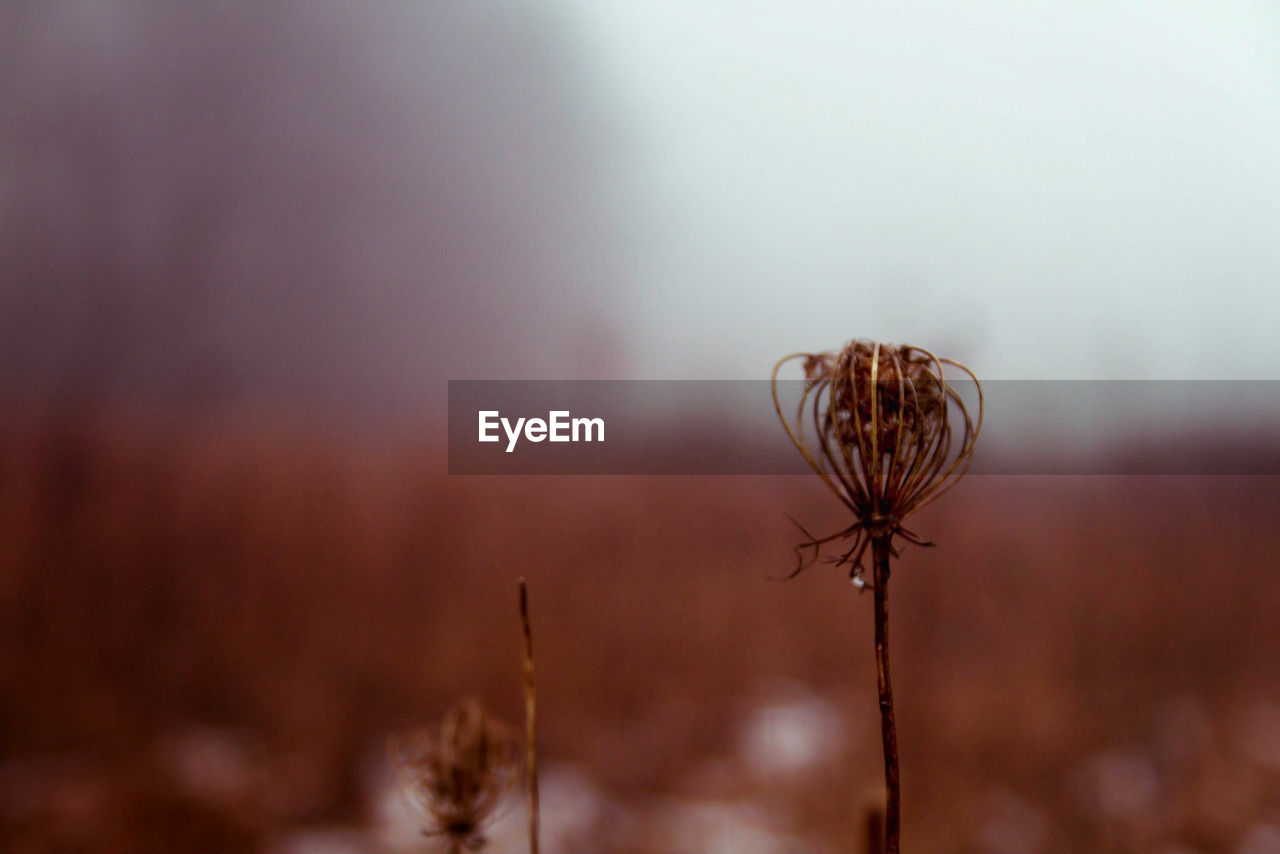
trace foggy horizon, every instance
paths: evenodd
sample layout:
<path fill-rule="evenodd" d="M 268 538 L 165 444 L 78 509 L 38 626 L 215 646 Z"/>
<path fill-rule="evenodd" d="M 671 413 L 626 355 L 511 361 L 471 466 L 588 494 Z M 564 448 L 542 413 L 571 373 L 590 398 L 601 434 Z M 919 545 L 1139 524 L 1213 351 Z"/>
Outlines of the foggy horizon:
<path fill-rule="evenodd" d="M 942 14 L 921 4 L 824 7 L 796 16 L 764 4 L 395 5 L 357 12 L 331 4 L 286 4 L 238 18 L 210 3 L 14 4 L 0 15 L 10 107 L 0 119 L 0 355 L 5 399 L 75 398 L 236 405 L 255 401 L 289 409 L 419 415 L 441 411 L 445 380 L 551 378 L 762 379 L 779 354 L 839 347 L 852 336 L 916 343 L 998 379 L 1271 379 L 1280 375 L 1274 282 L 1280 274 L 1280 66 L 1280 9 L 1248 3 L 1190 7 L 978 3 Z"/>

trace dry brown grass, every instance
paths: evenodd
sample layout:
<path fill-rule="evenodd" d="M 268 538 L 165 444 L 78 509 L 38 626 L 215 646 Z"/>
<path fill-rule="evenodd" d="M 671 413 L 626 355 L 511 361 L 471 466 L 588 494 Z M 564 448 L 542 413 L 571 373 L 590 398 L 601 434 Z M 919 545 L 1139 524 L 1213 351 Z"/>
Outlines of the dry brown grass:
<path fill-rule="evenodd" d="M 508 720 L 520 717 L 520 666 L 510 588 L 524 574 L 538 593 L 540 753 L 587 767 L 613 804 L 643 804 L 652 792 L 741 797 L 779 809 L 788 827 L 815 845 L 844 850 L 866 833 L 844 794 L 877 781 L 878 747 L 871 695 L 846 686 L 871 683 L 871 662 L 848 653 L 872 633 L 868 614 L 853 614 L 818 568 L 785 587 L 765 583 L 792 545 L 783 507 L 809 519 L 839 521 L 811 478 L 446 478 L 439 447 L 380 447 L 279 427 L 88 422 L 59 432 L 28 423 L 5 423 L 0 451 L 0 818 L 19 851 L 256 850 L 291 828 L 368 820 L 367 766 L 388 733 L 438 715 L 460 694 L 473 693 Z M 896 574 L 902 651 L 897 685 L 914 699 L 900 714 L 913 851 L 995 852 L 1001 826 L 1037 838 L 1039 852 L 1148 851 L 1176 843 L 1203 852 L 1235 849 L 1250 831 L 1275 823 L 1280 774 L 1266 750 L 1268 711 L 1280 705 L 1280 628 L 1272 613 L 1280 595 L 1280 489 L 1273 480 L 1240 478 L 970 478 L 965 501 L 932 505 L 919 519 L 946 551 L 913 550 Z M 855 722 L 832 765 L 796 781 L 720 783 L 712 769 L 735 762 L 738 721 L 762 688 L 777 679 L 801 682 Z M 165 745 L 194 725 L 234 734 L 250 769 L 234 799 L 185 788 L 165 759 Z M 1142 799 L 1124 787 L 1145 774 L 1156 782 Z M 598 850 L 631 850 L 601 834 Z"/>

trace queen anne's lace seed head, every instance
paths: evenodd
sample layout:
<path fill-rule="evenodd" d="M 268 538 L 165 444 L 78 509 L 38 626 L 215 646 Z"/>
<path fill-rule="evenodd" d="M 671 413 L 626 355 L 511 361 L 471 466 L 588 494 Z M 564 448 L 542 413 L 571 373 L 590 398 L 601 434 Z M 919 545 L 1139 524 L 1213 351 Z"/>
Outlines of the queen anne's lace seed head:
<path fill-rule="evenodd" d="M 401 738 L 391 745 L 401 787 L 407 800 L 424 822 L 423 835 L 440 837 L 451 854 L 467 849 L 478 850 L 484 846 L 483 828 L 517 779 L 517 741 L 509 728 L 486 714 L 476 701 L 467 701 L 451 709 L 446 715 L 438 731 L 417 731 Z"/>
<path fill-rule="evenodd" d="M 854 582 L 861 580 L 861 557 L 871 539 L 881 536 L 920 541 L 902 526 L 904 518 L 944 493 L 967 471 L 982 422 L 982 390 L 972 372 L 958 363 L 937 357 L 921 348 L 855 340 L 839 352 L 788 355 L 775 366 L 772 379 L 775 407 L 787 433 L 804 458 L 854 514 L 856 523 L 838 534 L 819 539 L 805 532 L 808 540 L 797 548 L 797 574 L 815 560 L 822 545 L 835 539 L 854 538 L 853 546 L 835 563 L 851 565 Z M 778 394 L 778 373 L 787 362 L 803 359 L 804 391 L 793 418 L 784 416 Z M 944 365 L 960 370 L 976 387 L 978 408 L 976 423 L 962 397 L 944 376 Z"/>

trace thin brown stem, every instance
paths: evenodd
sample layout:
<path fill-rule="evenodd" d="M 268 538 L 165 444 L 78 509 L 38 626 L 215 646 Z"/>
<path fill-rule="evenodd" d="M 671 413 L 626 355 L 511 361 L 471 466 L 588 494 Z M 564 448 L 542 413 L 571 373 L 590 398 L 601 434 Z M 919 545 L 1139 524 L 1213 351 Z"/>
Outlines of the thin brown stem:
<path fill-rule="evenodd" d="M 520 599 L 520 608 L 523 636 L 523 662 L 526 732 L 526 780 L 528 795 L 529 833 L 530 854 L 539 854 L 539 809 L 536 755 L 536 696 L 534 676 L 534 661 L 531 625 L 529 615 L 527 585 L 522 577 L 519 581 Z"/>
<path fill-rule="evenodd" d="M 872 541 L 874 581 L 875 637 L 877 676 L 885 768 L 886 804 L 884 827 L 885 833 L 884 854 L 899 854 L 900 819 L 899 768 L 897 740 L 889 666 L 888 631 L 888 585 L 890 574 L 890 535 L 877 535 Z"/>

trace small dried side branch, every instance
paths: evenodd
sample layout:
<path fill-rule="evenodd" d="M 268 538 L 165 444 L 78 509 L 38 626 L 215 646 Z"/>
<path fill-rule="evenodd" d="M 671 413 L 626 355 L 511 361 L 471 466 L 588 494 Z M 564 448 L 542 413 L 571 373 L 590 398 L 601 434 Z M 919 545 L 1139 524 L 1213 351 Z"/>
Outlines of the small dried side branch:
<path fill-rule="evenodd" d="M 485 845 L 484 828 L 493 816 L 503 797 L 517 779 L 517 740 L 509 728 L 486 713 L 477 701 L 469 700 L 450 709 L 438 729 L 422 729 L 403 734 L 391 742 L 391 757 L 406 801 L 422 821 L 422 834 L 440 839 L 448 854 L 479 850 Z"/>

